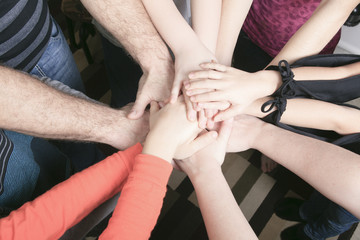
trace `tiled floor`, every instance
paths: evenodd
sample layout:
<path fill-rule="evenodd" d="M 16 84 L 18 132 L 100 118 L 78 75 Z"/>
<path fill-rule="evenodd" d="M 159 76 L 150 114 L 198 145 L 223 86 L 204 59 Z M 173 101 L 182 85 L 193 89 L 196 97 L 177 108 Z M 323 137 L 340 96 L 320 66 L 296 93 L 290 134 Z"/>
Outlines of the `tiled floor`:
<path fill-rule="evenodd" d="M 249 161 L 252 151 L 239 154 L 235 153 L 231 154 L 227 154 L 223 167 L 224 174 L 240 206 L 246 217 L 254 227 L 261 240 L 275 240 L 280 239 L 279 234 L 285 228 L 293 224 L 278 218 L 271 211 L 268 213 L 262 213 L 262 209 L 266 209 L 267 203 L 272 203 L 274 200 L 274 193 L 280 191 L 279 183 L 272 177 L 267 174 L 262 173 L 259 169 L 253 166 Z M 103 57 L 100 46 L 99 40 L 96 36 L 95 38 L 90 38 L 88 42 L 91 48 L 95 61 L 94 65 L 101 66 Z M 175 170 L 169 182 L 169 188 L 175 191 L 180 188 L 184 182 L 185 174 Z M 84 80 L 87 81 L 86 72 L 88 69 L 88 65 L 82 51 L 78 50 L 74 55 L 79 68 L 84 76 Z M 164 205 L 164 209 L 161 218 L 166 219 L 166 215 L 170 215 L 171 209 L 178 201 L 179 196 L 173 197 L 169 196 L 167 201 Z M 195 206 L 197 206 L 196 196 L 194 192 L 190 192 L 187 198 L 188 201 Z M 109 90 L 102 96 L 101 101 L 109 104 L 110 94 Z M 283 195 L 301 197 L 291 190 L 284 190 Z M 354 240 L 360 240 L 360 228 L 358 228 L 351 239 Z M 269 217 L 264 223 L 256 224 L 262 215 Z M 360 107 L 360 99 L 351 102 Z M 337 52 L 343 52 L 340 48 Z M 331 239 L 338 239 L 336 237 Z"/>

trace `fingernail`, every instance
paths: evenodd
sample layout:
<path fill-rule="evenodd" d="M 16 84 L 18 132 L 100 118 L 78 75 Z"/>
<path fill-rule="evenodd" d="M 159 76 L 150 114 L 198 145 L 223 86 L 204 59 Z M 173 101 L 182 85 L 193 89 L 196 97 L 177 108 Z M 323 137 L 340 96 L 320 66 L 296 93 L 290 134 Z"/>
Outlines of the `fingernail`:
<path fill-rule="evenodd" d="M 194 76 L 193 72 L 192 74 L 191 72 L 189 75 L 189 78 L 193 78 Z"/>
<path fill-rule="evenodd" d="M 214 139 L 215 138 L 218 136 L 217 132 L 212 132 L 211 135 Z"/>

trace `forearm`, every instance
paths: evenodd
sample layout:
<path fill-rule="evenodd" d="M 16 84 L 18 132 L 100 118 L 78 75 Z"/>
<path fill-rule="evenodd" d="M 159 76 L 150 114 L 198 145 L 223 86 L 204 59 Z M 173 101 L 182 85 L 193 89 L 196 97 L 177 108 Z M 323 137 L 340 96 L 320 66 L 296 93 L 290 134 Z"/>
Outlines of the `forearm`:
<path fill-rule="evenodd" d="M 195 32 L 203 44 L 215 55 L 216 49 L 220 22 L 221 12 L 221 8 L 222 0 L 191 0 L 192 23 L 192 27 Z"/>
<path fill-rule="evenodd" d="M 231 64 L 233 53 L 238 37 L 241 28 L 249 10 L 253 0 L 240 1 L 236 0 L 223 0 L 221 14 L 220 29 L 219 27 L 218 35 L 216 51 L 216 57 L 220 63 L 225 64 L 223 65 L 231 66 Z"/>
<path fill-rule="evenodd" d="M 50 87 L 29 75 L 8 68 L 0 67 L 0 79 L 2 87 L 0 90 L 0 106 L 2 110 L 0 116 L 0 127 L 6 129 L 45 138 L 77 140 L 82 141 L 92 141 L 110 144 L 114 146 L 123 147 L 128 137 L 126 135 L 121 139 L 117 137 L 120 132 L 125 133 L 129 131 L 130 121 L 126 117 L 124 111 L 112 109 L 103 105 L 92 102 L 63 93 Z"/>
<path fill-rule="evenodd" d="M 360 132 L 360 125 L 358 124 L 360 117 L 360 110 L 348 107 L 312 99 L 306 99 L 299 98 L 295 99 L 287 99 L 286 110 L 282 115 L 280 121 L 282 123 L 295 126 L 334 131 L 343 135 L 356 133 Z M 261 111 L 261 107 L 266 101 L 273 99 L 269 97 L 265 97 L 254 102 L 250 106 L 246 108 L 244 113 L 262 118 L 271 113 L 269 112 L 265 113 Z M 276 111 L 275 107 L 272 111 Z"/>
<path fill-rule="evenodd" d="M 358 217 L 360 217 L 360 210 L 358 204 L 360 200 L 360 193 L 359 188 L 360 180 L 359 176 L 360 170 L 360 159 L 358 155 L 337 146 L 287 131 L 269 124 L 262 124 L 261 129 L 253 142 L 253 147 L 290 170 L 306 181 L 327 197 L 345 208 Z"/>
<path fill-rule="evenodd" d="M 82 0 L 82 2 L 87 9 L 98 22 L 103 26 L 118 40 L 141 67 L 143 71 L 150 71 L 155 66 L 172 64 L 172 60 L 166 45 L 157 32 L 143 6 L 141 0 L 134 0 L 130 1 L 122 0 Z"/>
<path fill-rule="evenodd" d="M 184 50 L 195 46 L 193 44 L 202 44 L 198 38 L 195 33 L 182 16 L 176 7 L 173 1 L 165 0 L 151 1 L 153 0 L 142 0 L 143 3 L 150 17 L 156 28 L 162 37 L 169 46 L 176 56 Z"/>
<path fill-rule="evenodd" d="M 269 65 L 274 65 L 282 59 L 287 59 L 289 63 L 291 63 L 303 57 L 318 54 L 326 45 L 341 27 L 348 17 L 352 10 L 356 7 L 360 0 L 351 0 L 347 1 L 335 0 L 323 0 L 311 17 L 291 38 L 276 57 L 272 61 Z"/>
<path fill-rule="evenodd" d="M 257 238 L 240 209 L 221 171 L 220 165 L 208 171 L 199 172 L 195 174 L 188 174 L 194 186 L 199 204 L 208 234 L 209 238 L 213 240 L 220 239 L 257 239 Z"/>

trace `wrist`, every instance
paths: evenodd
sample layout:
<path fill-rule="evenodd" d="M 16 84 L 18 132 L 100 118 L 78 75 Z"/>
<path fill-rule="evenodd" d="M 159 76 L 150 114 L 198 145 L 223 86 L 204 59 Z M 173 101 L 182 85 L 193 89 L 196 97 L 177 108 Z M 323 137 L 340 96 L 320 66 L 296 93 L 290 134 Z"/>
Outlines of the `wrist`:
<path fill-rule="evenodd" d="M 217 164 L 212 164 L 214 165 L 206 165 L 199 168 L 190 168 L 185 171 L 188 176 L 193 184 L 195 185 L 202 182 L 208 182 L 208 179 L 209 177 L 213 179 L 217 177 L 215 176 L 221 175 L 223 174 L 221 168 L 221 166 Z"/>
<path fill-rule="evenodd" d="M 269 96 L 273 94 L 281 85 L 282 84 L 282 80 L 279 72 L 270 70 L 262 70 L 255 73 L 254 73 L 257 79 L 258 79 L 262 82 L 261 83 L 259 86 L 261 87 L 260 90 L 263 96 L 261 97 Z"/>
<path fill-rule="evenodd" d="M 172 145 L 174 144 L 169 143 L 168 139 L 164 139 L 163 137 L 158 137 L 161 135 L 155 135 L 151 133 L 149 133 L 145 140 L 142 153 L 145 154 L 152 155 L 163 159 L 171 163 L 172 160 L 175 153 L 175 149 L 177 149 Z"/>

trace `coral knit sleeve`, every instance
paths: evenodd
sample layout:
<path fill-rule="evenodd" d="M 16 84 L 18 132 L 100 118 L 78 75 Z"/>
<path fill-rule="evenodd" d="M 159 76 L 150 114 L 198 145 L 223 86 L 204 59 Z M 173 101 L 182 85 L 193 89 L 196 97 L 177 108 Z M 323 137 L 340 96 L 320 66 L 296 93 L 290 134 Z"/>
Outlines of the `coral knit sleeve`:
<path fill-rule="evenodd" d="M 107 228 L 99 238 L 101 240 L 117 239 L 126 240 L 142 240 L 149 239 L 151 232 L 155 225 L 161 209 L 166 190 L 167 183 L 172 170 L 172 165 L 162 159 L 149 155 L 140 154 L 136 158 L 133 170 L 130 174 L 125 184 L 112 217 L 110 220 Z"/>
<path fill-rule="evenodd" d="M 141 144 L 136 145 L 122 152 L 118 152 L 102 161 L 74 175 L 64 182 L 59 184 L 34 200 L 25 204 L 19 209 L 14 211 L 7 217 L 0 220 L 0 239 L 12 240 L 19 239 L 23 240 L 30 239 L 58 239 L 69 228 L 77 223 L 99 205 L 120 191 L 124 181 L 132 170 L 135 158 L 142 150 Z"/>

